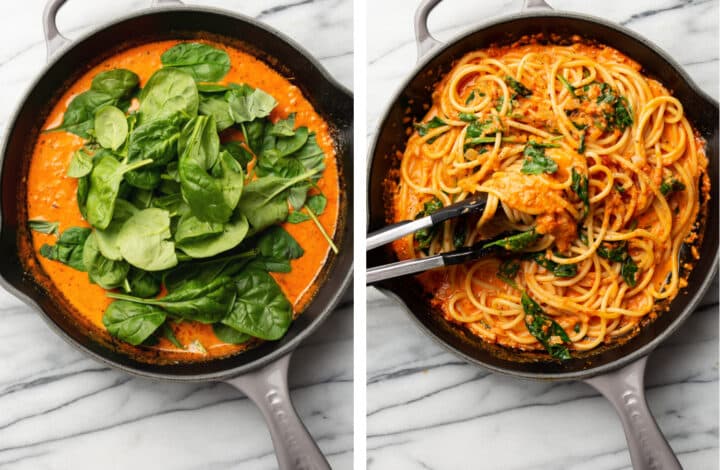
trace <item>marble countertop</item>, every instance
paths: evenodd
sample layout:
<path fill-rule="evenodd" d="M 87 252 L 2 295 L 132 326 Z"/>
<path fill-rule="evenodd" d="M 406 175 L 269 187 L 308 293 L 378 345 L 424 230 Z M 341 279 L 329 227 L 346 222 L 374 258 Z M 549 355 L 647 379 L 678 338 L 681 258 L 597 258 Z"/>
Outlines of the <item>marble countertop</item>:
<path fill-rule="evenodd" d="M 277 467 L 269 434 L 258 410 L 243 396 L 225 384 L 181 384 L 156 382 L 135 378 L 108 368 L 84 356 L 53 334 L 35 312 L 0 288 L 0 469 L 137 469 L 156 468 L 180 470 L 221 468 L 273 469 Z M 352 387 L 352 303 L 344 303 L 323 326 L 296 351 L 291 364 L 290 383 L 297 410 L 333 466 L 339 469 L 352 468 L 353 422 Z M 311 52 L 346 86 L 352 87 L 352 0 L 324 0 L 309 2 L 278 0 L 191 0 L 186 3 L 214 6 L 256 17 L 291 36 Z M 45 47 L 42 41 L 41 15 L 45 0 L 25 0 L 20 9 L 17 2 L 0 2 L 0 126 L 4 129 L 21 96 L 45 63 Z M 59 14 L 59 29 L 72 39 L 80 36 L 90 28 L 151 4 L 149 0 L 69 0 Z"/>
<path fill-rule="evenodd" d="M 467 364 L 425 336 L 394 302 L 373 289 L 368 292 L 367 315 L 367 389 L 368 469 L 454 469 L 458 468 L 603 470 L 631 468 L 621 425 L 609 403 L 590 387 L 579 383 L 542 383 L 514 380 Z M 685 469 L 718 469 L 718 294 L 716 281 L 701 305 L 676 334 L 651 355 L 646 380 L 649 405 Z M 549 0 L 555 8 L 583 12 L 618 22 L 644 35 L 677 59 L 704 90 L 718 99 L 718 1 L 643 0 L 639 1 L 608 0 L 599 2 Z M 372 0 L 368 7 L 371 22 L 368 32 L 368 132 L 372 139 L 385 105 L 414 66 L 416 55 L 411 24 L 417 1 L 383 2 Z M 493 16 L 520 11 L 521 1 L 464 2 L 459 0 L 446 0 L 435 9 L 430 19 L 430 30 L 441 40 L 447 40 Z"/>

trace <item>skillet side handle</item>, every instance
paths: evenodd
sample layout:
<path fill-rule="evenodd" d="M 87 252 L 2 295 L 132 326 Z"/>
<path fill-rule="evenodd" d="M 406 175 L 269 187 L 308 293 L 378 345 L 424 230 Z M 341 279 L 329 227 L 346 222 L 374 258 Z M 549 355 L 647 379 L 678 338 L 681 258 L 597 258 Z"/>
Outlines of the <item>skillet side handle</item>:
<path fill-rule="evenodd" d="M 67 0 L 49 0 L 46 5 L 43 12 L 43 27 L 47 52 L 46 61 L 49 62 L 58 50 L 70 42 L 70 39 L 62 35 L 57 28 L 56 20 L 58 11 Z"/>
<path fill-rule="evenodd" d="M 530 10 L 544 9 L 545 10 L 554 10 L 545 0 L 524 0 L 523 5 L 521 11 L 524 12 Z"/>
<path fill-rule="evenodd" d="M 243 392 L 257 405 L 266 421 L 270 432 L 280 470 L 329 470 L 330 466 L 317 445 L 298 416 L 291 402 L 287 381 L 288 367 L 291 355 L 291 353 L 259 370 L 225 381 L 229 384 Z"/>
<path fill-rule="evenodd" d="M 606 397 L 614 407 L 622 423 L 626 437 L 631 460 L 634 470 L 682 470 L 682 466 L 657 425 L 647 405 L 644 389 L 644 376 L 647 360 L 646 356 L 616 371 L 584 380 Z"/>
<path fill-rule="evenodd" d="M 419 61 L 434 47 L 443 43 L 433 37 L 430 33 L 428 27 L 428 18 L 431 11 L 439 4 L 441 0 L 423 0 L 420 4 L 415 14 L 414 22 L 417 51 L 417 61 Z"/>

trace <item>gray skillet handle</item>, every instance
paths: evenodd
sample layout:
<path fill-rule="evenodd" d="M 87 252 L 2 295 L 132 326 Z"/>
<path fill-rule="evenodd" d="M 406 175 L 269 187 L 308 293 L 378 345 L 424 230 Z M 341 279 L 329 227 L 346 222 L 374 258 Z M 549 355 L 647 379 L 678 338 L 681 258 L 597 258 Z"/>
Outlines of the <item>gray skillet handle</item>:
<path fill-rule="evenodd" d="M 415 30 L 415 34 L 418 54 L 417 59 L 418 61 L 430 51 L 434 47 L 443 43 L 433 37 L 430 33 L 428 27 L 428 17 L 433 8 L 439 4 L 441 0 L 422 0 L 415 14 L 414 22 Z"/>
<path fill-rule="evenodd" d="M 47 54 L 46 60 L 49 62 L 56 52 L 72 41 L 63 35 L 58 31 L 56 19 L 58 11 L 67 0 L 48 0 L 43 13 L 43 26 L 45 38 Z M 175 6 L 184 6 L 183 2 L 179 0 L 153 0 L 150 7 Z"/>
<path fill-rule="evenodd" d="M 288 367 L 291 355 L 289 354 L 257 371 L 225 381 L 246 394 L 258 407 L 266 420 L 274 446 L 280 470 L 329 470 L 330 466 L 313 439 L 298 416 L 291 402 L 287 381 Z"/>
<path fill-rule="evenodd" d="M 585 380 L 590 385 L 599 391 L 611 402 L 619 416 L 623 426 L 627 441 L 630 455 L 634 470 L 683 470 L 676 456 L 658 427 L 647 405 L 644 389 L 644 376 L 647 359 L 647 355 L 619 370 Z"/>
<path fill-rule="evenodd" d="M 544 0 L 524 0 L 523 5 L 521 11 L 525 12 L 524 11 L 536 9 L 541 9 L 552 10 L 553 8 Z"/>

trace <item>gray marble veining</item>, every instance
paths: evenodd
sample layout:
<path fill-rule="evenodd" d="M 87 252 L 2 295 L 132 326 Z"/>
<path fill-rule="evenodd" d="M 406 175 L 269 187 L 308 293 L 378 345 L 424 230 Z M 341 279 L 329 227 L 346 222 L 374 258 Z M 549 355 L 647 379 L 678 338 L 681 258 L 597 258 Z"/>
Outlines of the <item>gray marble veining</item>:
<path fill-rule="evenodd" d="M 631 468 L 621 425 L 610 405 L 591 388 L 580 383 L 540 383 L 507 378 L 466 364 L 423 334 L 396 304 L 371 288 L 367 303 L 368 469 L 443 469 L 474 468 L 512 470 L 528 469 L 603 470 Z M 651 355 L 647 378 L 648 402 L 660 426 L 686 469 L 718 469 L 718 291 L 716 282 L 702 304 L 677 333 Z M 628 26 L 659 45 L 676 59 L 706 92 L 718 99 L 718 1 L 660 0 L 586 2 L 566 0 L 549 0 L 555 8 L 599 16 Z M 412 20 L 417 1 L 391 2 L 371 1 L 368 8 L 371 20 L 368 33 L 368 133 L 371 140 L 388 101 L 412 69 L 416 59 Z M 444 0 L 430 16 L 430 30 L 439 40 L 448 40 L 490 18 L 519 11 L 522 1 L 480 1 Z"/>
<path fill-rule="evenodd" d="M 0 288 L 0 469 L 128 469 L 171 468 L 176 470 L 241 468 L 270 469 L 277 467 L 270 438 L 260 414 L 251 402 L 225 384 L 182 384 L 155 382 L 136 378 L 111 370 L 77 352 L 52 332 L 35 312 Z M 341 305 L 325 324 L 294 353 L 290 374 L 291 391 L 298 412 L 335 468 L 352 468 L 352 395 L 352 304 Z M 259 18 L 297 41 L 321 61 L 330 73 L 346 86 L 352 87 L 352 2 L 348 0 L 284 1 L 213 0 L 187 2 L 229 10 Z M 21 3 L 0 1 L 0 126 L 4 129 L 21 96 L 45 63 L 45 47 L 42 41 L 41 15 L 45 0 L 29 0 Z M 59 13 L 59 30 L 74 39 L 96 26 L 132 11 L 148 7 L 150 0 L 69 0 Z"/>

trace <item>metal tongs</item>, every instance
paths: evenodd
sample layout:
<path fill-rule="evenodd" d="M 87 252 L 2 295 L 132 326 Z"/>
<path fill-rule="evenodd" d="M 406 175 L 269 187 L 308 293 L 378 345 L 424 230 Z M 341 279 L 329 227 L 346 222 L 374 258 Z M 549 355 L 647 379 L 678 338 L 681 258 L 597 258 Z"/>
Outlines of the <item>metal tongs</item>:
<path fill-rule="evenodd" d="M 381 266 L 369 268 L 367 272 L 367 283 L 370 284 L 387 279 L 420 272 L 435 268 L 459 264 L 488 255 L 497 251 L 498 247 L 494 246 L 486 246 L 494 240 L 485 240 L 470 247 L 464 247 L 450 252 L 422 258 L 397 262 Z M 410 221 L 405 221 L 390 225 L 368 235 L 366 241 L 366 250 L 371 250 L 422 229 L 431 227 L 449 219 L 473 213 L 484 211 L 487 203 L 487 196 L 484 192 L 472 198 L 455 203 L 441 209 L 430 215 Z"/>

